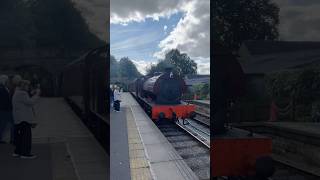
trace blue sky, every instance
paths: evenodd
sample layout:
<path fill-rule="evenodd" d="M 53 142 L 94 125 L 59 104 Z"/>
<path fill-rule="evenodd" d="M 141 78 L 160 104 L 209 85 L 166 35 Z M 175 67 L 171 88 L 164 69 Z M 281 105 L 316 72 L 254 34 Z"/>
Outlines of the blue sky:
<path fill-rule="evenodd" d="M 181 11 L 170 16 L 169 18 L 165 17 L 161 17 L 158 21 L 151 18 L 147 18 L 142 22 L 131 22 L 127 25 L 117 24 L 111 24 L 110 32 L 110 36 L 111 54 L 115 56 L 117 60 L 123 57 L 128 57 L 134 60 L 142 60 L 148 62 L 154 62 L 158 59 L 153 56 L 154 52 L 160 51 L 158 44 L 173 30 L 183 15 Z"/>
<path fill-rule="evenodd" d="M 144 74 L 147 68 L 152 64 L 156 64 L 158 60 L 164 58 L 165 54 L 172 49 L 177 49 L 186 54 L 198 64 L 198 74 L 209 74 L 210 72 L 210 9 L 210 0 L 152 0 L 148 1 L 142 0 L 110 0 L 110 42 L 111 54 L 115 56 L 118 60 L 123 57 L 129 57 L 137 67 L 140 72 Z"/>

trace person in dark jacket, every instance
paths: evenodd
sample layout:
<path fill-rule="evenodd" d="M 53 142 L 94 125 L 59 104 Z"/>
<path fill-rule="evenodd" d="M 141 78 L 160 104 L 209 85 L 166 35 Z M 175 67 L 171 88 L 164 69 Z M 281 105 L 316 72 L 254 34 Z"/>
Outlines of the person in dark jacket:
<path fill-rule="evenodd" d="M 1 75 L 0 78 L 0 143 L 5 143 L 3 140 L 3 138 L 4 132 L 8 124 L 10 124 L 10 129 L 12 125 L 13 126 L 12 107 L 11 97 L 9 88 L 8 87 L 8 80 L 9 80 L 8 76 L 4 75 Z"/>
<path fill-rule="evenodd" d="M 111 108 L 114 102 L 114 94 L 112 89 L 111 86 L 109 91 L 110 101 L 110 108 Z"/>

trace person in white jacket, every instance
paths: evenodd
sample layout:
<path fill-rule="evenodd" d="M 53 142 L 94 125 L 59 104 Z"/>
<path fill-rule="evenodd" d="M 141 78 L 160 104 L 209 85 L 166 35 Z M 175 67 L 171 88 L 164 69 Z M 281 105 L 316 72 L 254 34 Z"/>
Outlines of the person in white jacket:
<path fill-rule="evenodd" d="M 116 87 L 115 91 L 114 89 L 114 109 L 116 112 L 120 112 L 120 106 L 121 98 L 121 94 L 122 94 L 119 87 Z"/>
<path fill-rule="evenodd" d="M 26 80 L 21 80 L 15 90 L 14 94 L 12 98 L 13 112 L 13 117 L 15 126 L 15 130 L 14 139 L 15 150 L 13 154 L 14 157 L 19 157 L 25 159 L 32 159 L 36 157 L 35 155 L 31 154 L 31 149 L 32 139 L 31 128 L 35 126 L 34 122 L 34 113 L 33 108 L 34 104 L 38 101 L 40 93 L 40 89 L 37 89 L 31 98 L 28 93 L 30 86 L 30 82 Z"/>

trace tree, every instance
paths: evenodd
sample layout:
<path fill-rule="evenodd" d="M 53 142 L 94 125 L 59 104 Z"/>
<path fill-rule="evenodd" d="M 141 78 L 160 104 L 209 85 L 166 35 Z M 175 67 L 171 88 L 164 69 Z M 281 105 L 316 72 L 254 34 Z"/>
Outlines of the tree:
<path fill-rule="evenodd" d="M 165 55 L 165 61 L 167 61 L 173 65 L 179 74 L 183 75 L 190 74 L 196 74 L 197 72 L 197 64 L 185 53 L 179 53 L 181 52 L 177 49 L 174 49 L 170 51 Z"/>
<path fill-rule="evenodd" d="M 37 46 L 44 47 L 57 47 L 64 48 L 68 49 L 81 48 L 87 49 L 96 47 L 105 44 L 102 40 L 98 39 L 95 35 L 91 33 L 87 24 L 78 9 L 75 8 L 75 4 L 70 0 L 36 0 L 30 8 L 34 15 L 34 19 L 35 25 L 38 31 L 36 38 Z"/>
<path fill-rule="evenodd" d="M 279 19 L 279 9 L 277 5 L 271 0 L 239 0 L 235 1 L 229 0 L 215 0 L 213 2 L 211 12 L 212 37 L 214 42 L 219 43 L 229 48 L 234 50 L 238 49 L 242 42 L 246 40 L 276 40 L 279 35 L 278 31 Z"/>
<path fill-rule="evenodd" d="M 125 77 L 129 79 L 133 79 L 140 76 L 141 75 L 138 71 L 136 67 L 132 61 L 127 57 L 122 57 L 124 58 L 121 58 L 118 65 L 119 69 L 119 73 L 120 77 Z"/>
<path fill-rule="evenodd" d="M 33 23 L 32 14 L 28 7 L 32 3 L 28 1 L 12 0 L 2 0 L 0 3 L 0 40 L 1 38 L 0 46 L 5 47 L 25 47 L 32 46 L 32 40 L 36 31 Z"/>
<path fill-rule="evenodd" d="M 5 47 L 23 48 L 46 47 L 74 49 L 86 49 L 93 48 L 104 45 L 105 43 L 90 32 L 89 28 L 81 14 L 75 7 L 73 2 L 70 0 L 30 0 L 26 1 L 18 0 L 0 0 L 0 32 L 1 30 L 0 39 L 1 39 L 0 46 Z"/>
<path fill-rule="evenodd" d="M 174 70 L 179 74 L 183 76 L 183 75 L 190 74 L 196 74 L 197 72 L 197 64 L 185 53 L 179 53 L 181 52 L 177 49 L 173 49 L 166 54 L 164 60 L 160 60 L 157 65 L 153 65 L 147 70 L 147 74 L 151 75 L 152 74 L 155 72 L 163 72 L 167 64 L 171 64 L 174 66 Z"/>
<path fill-rule="evenodd" d="M 155 65 L 151 65 L 147 70 L 147 75 L 152 75 L 157 72 L 164 72 L 165 69 L 168 64 L 170 64 L 172 63 L 167 60 L 161 60 Z M 176 71 L 176 68 L 173 69 Z"/>
<path fill-rule="evenodd" d="M 118 63 L 114 56 L 111 55 L 110 58 L 110 77 L 113 78 L 117 77 L 119 76 L 118 71 L 119 73 L 118 68 L 119 70 L 118 66 Z"/>

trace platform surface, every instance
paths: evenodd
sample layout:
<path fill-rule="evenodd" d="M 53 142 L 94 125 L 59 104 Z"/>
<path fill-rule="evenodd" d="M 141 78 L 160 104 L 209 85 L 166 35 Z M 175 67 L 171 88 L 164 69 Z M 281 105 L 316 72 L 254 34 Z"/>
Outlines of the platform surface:
<path fill-rule="evenodd" d="M 62 98 L 41 98 L 39 103 L 35 106 L 36 122 L 38 125 L 33 131 L 33 141 L 32 152 L 38 155 L 38 158 L 31 160 L 25 160 L 11 157 L 13 148 L 10 144 L 1 145 L 0 150 L 0 164 L 1 172 L 6 168 L 6 174 L 1 173 L 0 180 L 19 180 L 22 178 L 18 175 L 23 175 L 23 179 L 70 180 L 104 180 L 109 179 L 109 157 L 98 143 L 93 136 Z M 24 172 L 21 174 L 18 172 Z"/>
<path fill-rule="evenodd" d="M 171 180 L 198 179 L 198 178 L 168 141 L 135 100 L 129 93 L 122 93 L 121 112 L 111 112 L 111 117 L 123 117 L 123 115 L 115 115 L 118 114 L 124 114 L 127 128 L 128 147 L 130 174 L 132 180 L 150 179 L 165 180 L 169 179 Z M 111 118 L 111 122 L 118 120 Z"/>
<path fill-rule="evenodd" d="M 125 180 L 130 179 L 130 175 L 129 154 L 128 137 L 127 132 L 126 113 L 122 113 L 126 111 L 122 106 L 121 111 L 123 112 L 116 113 L 113 111 L 111 111 L 110 116 L 111 125 L 110 126 L 110 160 L 110 176 L 112 180 L 121 179 Z"/>

